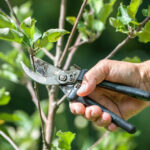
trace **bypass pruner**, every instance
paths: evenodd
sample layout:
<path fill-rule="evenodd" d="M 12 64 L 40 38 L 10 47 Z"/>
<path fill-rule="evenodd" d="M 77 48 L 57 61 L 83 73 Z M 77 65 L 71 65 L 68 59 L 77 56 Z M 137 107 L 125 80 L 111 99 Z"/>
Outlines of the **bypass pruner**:
<path fill-rule="evenodd" d="M 87 69 L 80 69 L 76 67 L 73 66 L 69 71 L 64 71 L 58 68 L 57 68 L 50 64 L 38 58 L 34 57 L 34 60 L 35 72 L 31 70 L 22 62 L 21 62 L 23 69 L 28 76 L 35 81 L 41 84 L 48 85 L 58 85 L 63 92 L 67 97 L 69 101 L 78 101 L 82 103 L 86 106 L 92 105 L 96 105 L 100 107 L 104 113 L 105 112 L 106 112 L 110 114 L 112 118 L 112 122 L 116 124 L 119 127 L 130 133 L 135 133 L 136 131 L 136 127 L 121 118 L 103 106 L 90 98 L 86 96 L 87 97 L 80 97 L 77 95 L 77 91 L 80 87 L 83 78 L 85 73 L 87 72 Z M 150 92 L 145 91 L 132 87 L 116 83 L 108 82 L 109 81 L 104 81 L 97 85 L 97 86 L 111 90 L 125 94 L 130 96 L 133 97 L 144 100 L 150 100 Z"/>

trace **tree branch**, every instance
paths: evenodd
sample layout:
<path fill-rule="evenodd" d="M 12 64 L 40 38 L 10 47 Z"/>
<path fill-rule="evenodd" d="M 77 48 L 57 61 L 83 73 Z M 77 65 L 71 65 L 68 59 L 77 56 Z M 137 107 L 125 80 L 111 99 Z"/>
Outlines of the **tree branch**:
<path fill-rule="evenodd" d="M 84 0 L 79 11 L 77 18 L 71 32 L 67 42 L 65 48 L 61 57 L 58 66 L 59 64 L 59 68 L 60 67 L 66 54 L 69 47 L 72 41 L 74 35 L 77 28 L 78 23 L 81 17 L 87 2 L 87 0 Z"/>
<path fill-rule="evenodd" d="M 81 41 L 81 40 L 80 38 L 80 42 L 75 45 L 75 44 L 68 49 L 70 51 L 73 49 L 78 47 L 84 44 L 89 43 L 89 41 Z"/>
<path fill-rule="evenodd" d="M 117 53 L 127 42 L 131 39 L 129 35 L 127 38 L 117 45 L 115 49 L 113 50 L 112 51 L 106 58 L 105 56 L 105 59 L 109 59 Z"/>
<path fill-rule="evenodd" d="M 46 134 L 45 136 L 47 144 L 50 146 L 52 142 L 52 138 L 54 130 L 54 123 L 56 108 L 56 101 L 55 103 L 56 99 L 56 94 L 57 88 L 56 86 L 52 86 L 50 90 L 50 88 L 48 85 L 47 89 L 49 94 L 49 108 L 48 117 L 46 125 Z"/>
<path fill-rule="evenodd" d="M 41 49 L 45 54 L 47 56 L 54 62 L 55 58 L 51 53 L 44 48 L 41 48 Z"/>
<path fill-rule="evenodd" d="M 94 144 L 89 148 L 87 149 L 90 150 L 91 150 L 99 144 L 103 139 L 103 137 L 104 139 L 107 135 L 108 137 L 109 131 L 106 131 Z"/>
<path fill-rule="evenodd" d="M 41 124 L 41 129 L 43 144 L 43 148 L 44 150 L 48 150 L 49 149 L 45 138 L 44 121 L 43 123 L 41 108 L 39 99 L 38 86 L 36 82 L 34 82 L 34 87 L 35 93 L 37 100 L 38 103 L 37 104 L 40 118 Z M 32 62 L 34 71 L 35 71 L 35 67 L 34 56 L 34 51 L 31 47 L 30 50 L 31 60 Z"/>
<path fill-rule="evenodd" d="M 61 99 L 57 101 L 56 106 L 56 107 L 60 107 L 58 106 L 60 105 L 64 102 L 67 97 L 67 95 L 64 95 Z"/>
<path fill-rule="evenodd" d="M 18 146 L 13 142 L 11 138 L 6 135 L 3 131 L 0 131 L 0 135 L 5 139 L 6 139 L 6 142 L 7 140 L 14 149 L 15 150 L 19 150 Z"/>
<path fill-rule="evenodd" d="M 20 23 L 15 13 L 9 0 L 5 0 L 5 1 L 7 4 L 10 10 L 16 21 L 18 27 L 20 30 Z"/>
<path fill-rule="evenodd" d="M 27 82 L 26 86 L 32 98 L 33 103 L 34 103 L 38 110 L 38 100 L 36 96 L 35 92 L 32 85 L 31 81 L 27 80 Z M 47 121 L 47 119 L 43 111 L 42 110 L 41 108 L 41 113 L 43 121 L 46 123 Z"/>
<path fill-rule="evenodd" d="M 60 10 L 59 25 L 59 29 L 64 29 L 65 25 L 65 21 L 66 11 L 66 5 L 67 1 L 65 0 L 61 0 Z M 55 66 L 57 66 L 59 61 L 60 56 L 62 52 L 63 38 L 62 36 L 58 41 L 56 47 L 56 53 L 55 62 Z"/>
<path fill-rule="evenodd" d="M 117 53 L 130 39 L 132 39 L 131 35 L 133 34 L 130 35 L 120 43 L 118 44 L 114 50 L 112 50 L 112 52 L 106 57 L 105 58 L 105 59 L 109 59 Z M 150 16 L 147 17 L 141 22 L 139 26 L 135 31 L 135 33 L 140 31 L 142 28 L 143 27 L 144 27 L 146 23 L 150 20 Z"/>
<path fill-rule="evenodd" d="M 75 53 L 78 47 L 77 46 L 73 46 L 73 48 L 70 52 L 66 60 L 65 64 L 63 68 L 63 70 L 67 70 Z M 74 45 L 78 45 L 79 44 L 81 39 L 80 34 L 79 34 Z"/>

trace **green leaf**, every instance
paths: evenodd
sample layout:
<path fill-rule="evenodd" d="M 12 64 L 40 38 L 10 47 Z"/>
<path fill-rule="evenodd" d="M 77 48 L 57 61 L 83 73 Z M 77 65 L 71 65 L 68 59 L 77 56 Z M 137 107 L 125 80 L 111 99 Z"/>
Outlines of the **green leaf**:
<path fill-rule="evenodd" d="M 31 8 L 32 2 L 30 1 L 28 1 L 24 3 L 18 7 L 18 6 L 13 7 L 13 9 L 16 15 L 20 22 L 21 22 L 26 18 L 30 16 L 32 16 L 33 12 Z M 13 17 L 12 13 L 11 16 Z"/>
<path fill-rule="evenodd" d="M 1 88 L 3 89 L 0 89 L 0 105 L 4 105 L 8 104 L 10 100 L 10 96 L 9 92 L 5 91 L 5 88 Z"/>
<path fill-rule="evenodd" d="M 137 33 L 138 38 L 139 36 L 139 41 L 145 43 L 146 43 L 150 42 L 150 22 L 149 20 L 141 31 Z"/>
<path fill-rule="evenodd" d="M 54 42 L 58 41 L 59 38 L 66 34 L 69 34 L 69 32 L 63 29 L 51 29 L 47 31 L 43 34 L 42 40 L 43 39 L 47 38 L 48 40 L 48 42 Z"/>
<path fill-rule="evenodd" d="M 3 64 L 0 70 L 0 77 L 11 81 L 15 83 L 18 83 L 19 81 L 18 76 L 15 71 L 13 67 L 7 64 Z"/>
<path fill-rule="evenodd" d="M 0 119 L 5 121 L 12 122 L 20 120 L 20 119 L 17 115 L 13 114 L 4 113 L 0 113 Z"/>
<path fill-rule="evenodd" d="M 149 4 L 148 9 L 143 9 L 142 12 L 143 16 L 146 16 L 144 17 L 149 16 L 150 16 L 150 6 Z"/>
<path fill-rule="evenodd" d="M 36 50 L 36 57 L 41 58 L 43 58 L 45 54 L 40 48 L 37 52 Z M 50 51 L 53 47 L 53 43 L 48 43 L 45 47 L 46 50 Z"/>
<path fill-rule="evenodd" d="M 69 34 L 69 32 L 63 29 L 51 29 L 45 32 L 44 33 L 42 37 L 42 38 L 37 40 L 34 45 L 36 46 L 34 47 L 40 47 L 40 48 L 44 47 L 50 42 L 55 42 L 61 37 L 66 34 Z"/>
<path fill-rule="evenodd" d="M 110 2 L 109 3 L 105 3 L 103 7 L 101 9 L 99 13 L 99 17 L 100 21 L 101 21 L 105 24 L 106 21 L 110 14 L 112 13 L 114 4 L 115 4 L 116 0 L 110 0 Z"/>
<path fill-rule="evenodd" d="M 101 0 L 89 0 L 89 2 L 88 2 L 91 8 L 94 12 L 97 16 L 98 15 L 103 6 L 103 1 Z"/>
<path fill-rule="evenodd" d="M 116 27 L 116 32 L 121 32 L 127 34 L 128 34 L 129 31 L 126 29 L 125 25 L 121 22 L 120 21 L 120 20 L 112 17 L 110 18 L 109 19 L 110 25 L 112 25 L 115 29 Z"/>
<path fill-rule="evenodd" d="M 71 150 L 71 144 L 74 138 L 75 138 L 75 134 L 71 132 L 63 132 L 59 131 L 55 134 L 59 137 L 59 148 L 62 150 Z"/>
<path fill-rule="evenodd" d="M 76 20 L 76 17 L 72 16 L 69 16 L 65 19 L 72 25 L 74 25 Z"/>
<path fill-rule="evenodd" d="M 125 24 L 123 25 L 128 25 L 132 20 L 127 11 L 127 6 L 121 4 L 118 10 L 117 17 L 117 19 L 119 19 L 121 23 Z"/>
<path fill-rule="evenodd" d="M 33 37 L 35 30 L 35 26 L 36 20 L 31 18 L 32 17 L 29 17 L 25 19 L 21 24 L 21 28 L 27 36 L 31 39 L 33 39 Z"/>
<path fill-rule="evenodd" d="M 131 0 L 130 4 L 127 9 L 128 13 L 131 18 L 135 19 L 135 17 L 140 5 L 142 4 L 142 0 Z"/>
<path fill-rule="evenodd" d="M 16 30 L 8 28 L 0 28 L 0 39 L 7 40 L 7 41 L 11 41 L 19 43 L 21 43 L 23 39 L 24 35 L 20 32 Z"/>
<path fill-rule="evenodd" d="M 6 27 L 10 28 L 14 28 L 15 29 L 16 28 L 14 23 L 13 22 L 6 14 L 1 11 L 0 12 L 0 28 L 6 28 Z"/>
<path fill-rule="evenodd" d="M 43 36 L 42 35 L 42 34 L 39 29 L 35 27 L 35 32 L 33 38 L 33 43 L 34 43 Z"/>
<path fill-rule="evenodd" d="M 104 26 L 103 22 L 100 21 L 95 19 L 93 22 L 93 28 L 96 32 L 100 32 L 103 31 L 104 27 Z"/>

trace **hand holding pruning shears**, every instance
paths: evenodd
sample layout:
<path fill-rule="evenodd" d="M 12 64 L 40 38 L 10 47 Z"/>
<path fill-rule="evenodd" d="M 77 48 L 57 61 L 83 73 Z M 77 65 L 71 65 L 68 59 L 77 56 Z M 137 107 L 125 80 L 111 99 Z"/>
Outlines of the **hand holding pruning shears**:
<path fill-rule="evenodd" d="M 37 72 L 33 72 L 22 63 L 22 66 L 27 75 L 37 82 L 42 84 L 49 85 L 58 85 L 61 89 L 67 96 L 69 101 L 73 101 L 70 104 L 71 111 L 76 114 L 83 115 L 90 120 L 96 121 L 98 125 L 107 126 L 109 130 L 115 130 L 116 125 L 120 127 L 130 133 L 136 133 L 136 127 L 122 119 L 128 118 L 135 114 L 149 105 L 149 102 L 145 102 L 137 99 L 150 100 L 150 93 L 145 91 L 149 91 L 148 84 L 144 82 L 148 77 L 142 71 L 146 69 L 142 65 L 108 60 L 104 60 L 99 63 L 93 68 L 88 72 L 84 69 L 78 69 L 74 67 L 68 71 L 64 71 L 51 65 L 40 59 L 34 57 L 35 71 Z M 80 89 L 80 87 L 82 81 L 82 85 Z M 138 88 L 132 88 L 136 86 Z M 93 104 L 95 106 L 89 106 Z M 137 89 L 139 88 L 144 90 Z M 113 122 L 114 124 L 110 123 Z"/>

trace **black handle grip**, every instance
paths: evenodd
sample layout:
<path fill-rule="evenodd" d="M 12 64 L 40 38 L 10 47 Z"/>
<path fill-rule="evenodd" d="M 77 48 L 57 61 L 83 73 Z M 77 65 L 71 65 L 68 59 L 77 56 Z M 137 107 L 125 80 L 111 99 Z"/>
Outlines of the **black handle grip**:
<path fill-rule="evenodd" d="M 104 80 L 104 81 L 97 85 L 97 86 L 108 89 L 118 92 L 129 95 L 130 96 L 140 99 L 147 101 L 150 101 L 150 92 L 146 91 L 136 88 L 132 87 L 117 83 L 115 83 Z M 79 75 L 77 80 L 81 82 L 82 82 L 83 78 L 85 74 L 88 70 L 86 69 L 82 69 Z"/>
<path fill-rule="evenodd" d="M 149 101 L 150 101 L 150 92 L 144 91 L 140 89 L 136 88 L 135 88 L 121 84 L 111 82 L 107 81 L 104 81 L 99 84 L 97 85 L 100 87 L 108 89 L 119 92 L 125 94 L 126 94 L 133 97 L 144 100 Z"/>
<path fill-rule="evenodd" d="M 136 132 L 136 127 L 133 125 L 124 120 L 109 110 L 100 104 L 94 101 L 88 97 L 78 97 L 77 100 L 78 101 L 84 104 L 85 105 L 89 106 L 90 105 L 95 105 L 99 106 L 102 110 L 104 112 L 106 112 L 110 114 L 112 119 L 113 124 L 114 123 L 119 127 L 123 129 L 129 133 L 133 134 L 134 133 Z"/>

